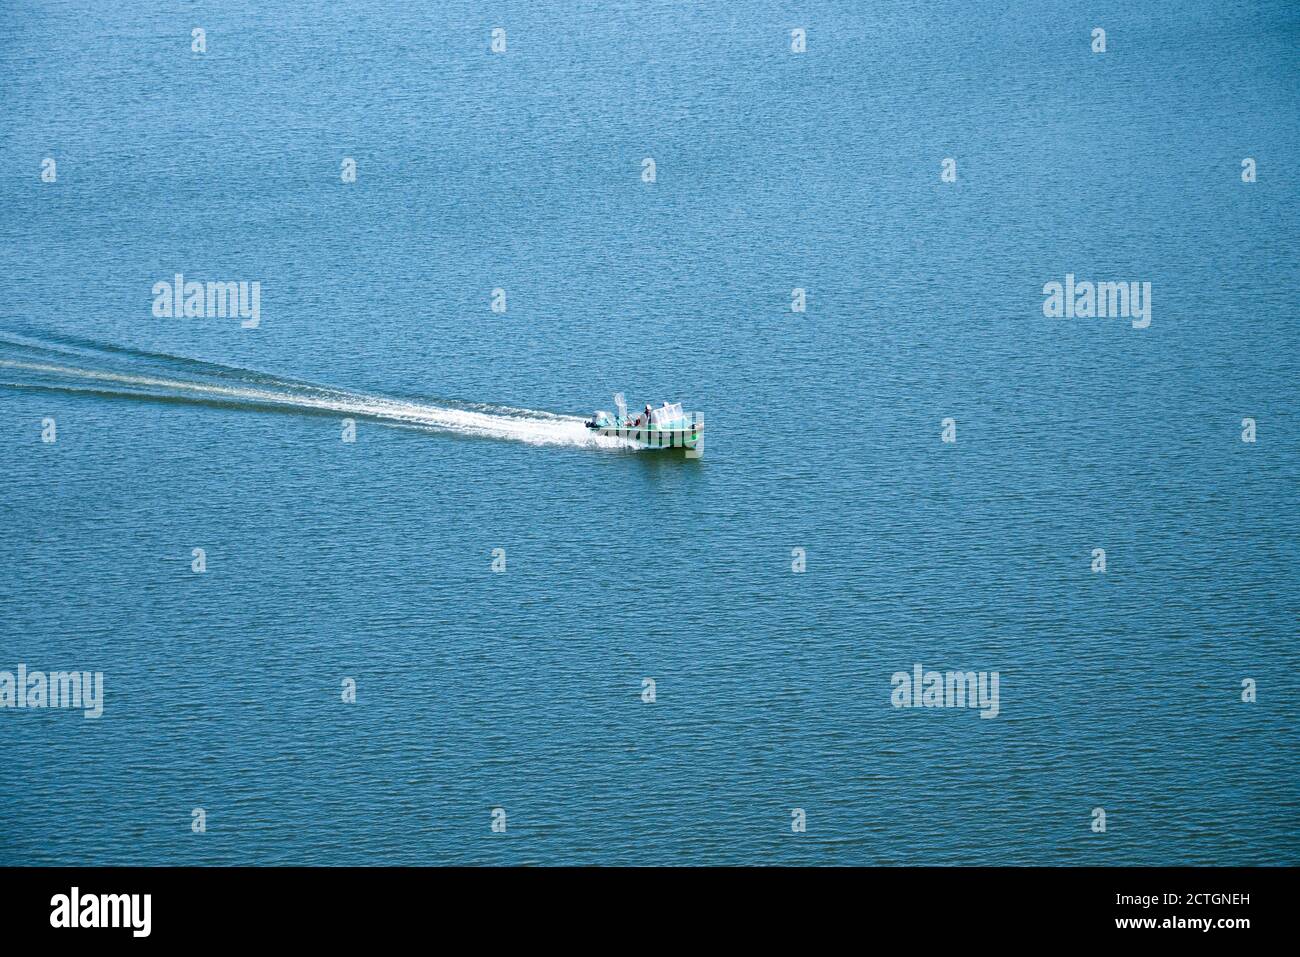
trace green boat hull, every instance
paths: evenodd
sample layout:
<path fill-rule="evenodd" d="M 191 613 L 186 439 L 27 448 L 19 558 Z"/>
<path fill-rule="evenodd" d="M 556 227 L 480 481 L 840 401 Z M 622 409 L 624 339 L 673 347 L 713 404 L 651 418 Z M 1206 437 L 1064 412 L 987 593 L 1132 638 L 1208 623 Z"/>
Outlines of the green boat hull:
<path fill-rule="evenodd" d="M 601 435 L 619 438 L 650 448 L 674 448 L 695 449 L 699 447 L 702 441 L 703 426 L 698 424 L 685 428 L 661 429 L 653 427 L 611 426 L 593 427 L 593 431 Z"/>

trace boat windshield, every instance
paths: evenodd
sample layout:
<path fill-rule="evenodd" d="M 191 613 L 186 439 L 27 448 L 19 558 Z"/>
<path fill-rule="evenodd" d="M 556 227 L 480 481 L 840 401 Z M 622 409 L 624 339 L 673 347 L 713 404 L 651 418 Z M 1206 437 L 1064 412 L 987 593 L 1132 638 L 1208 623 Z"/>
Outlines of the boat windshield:
<path fill-rule="evenodd" d="M 674 404 L 666 403 L 659 408 L 651 410 L 651 423 L 657 428 L 669 428 L 684 422 L 685 416 L 680 403 Z"/>

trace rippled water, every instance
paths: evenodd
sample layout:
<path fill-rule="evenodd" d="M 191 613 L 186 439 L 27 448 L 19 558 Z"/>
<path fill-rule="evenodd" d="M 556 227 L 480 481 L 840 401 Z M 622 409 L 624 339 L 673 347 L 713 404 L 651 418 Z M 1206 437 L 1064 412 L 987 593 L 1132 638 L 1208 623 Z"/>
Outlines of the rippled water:
<path fill-rule="evenodd" d="M 1293 864 L 1297 862 L 1297 372 L 1297 12 L 1292 5 L 995 3 L 523 4 L 195 4 L 165 13 L 73 2 L 0 10 L 0 517 L 0 668 L 103 671 L 104 714 L 0 708 L 0 863 L 390 863 Z M 619 389 L 634 403 L 677 399 L 706 416 L 702 459 L 595 443 L 580 421 Z M 261 322 L 154 317 L 152 286 L 175 275 L 261 282 Z M 891 707 L 891 675 L 924 668 L 1000 673 L 1000 713 Z M 1044 317 L 1042 288 L 1064 278 L 1152 283 L 1151 321 Z M 493 27 L 507 30 L 507 53 L 488 52 Z M 808 52 L 790 53 L 793 28 L 807 29 Z M 1107 52 L 1090 52 L 1093 27 L 1107 29 Z M 190 52 L 193 27 L 206 30 L 207 53 Z"/>

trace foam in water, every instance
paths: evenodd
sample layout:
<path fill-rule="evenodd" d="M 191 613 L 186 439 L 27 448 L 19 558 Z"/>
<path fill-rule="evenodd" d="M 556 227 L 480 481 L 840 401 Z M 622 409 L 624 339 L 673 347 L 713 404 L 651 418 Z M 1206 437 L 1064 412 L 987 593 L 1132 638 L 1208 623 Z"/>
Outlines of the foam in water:
<path fill-rule="evenodd" d="M 390 398 L 286 380 L 234 368 L 173 357 L 134 353 L 139 356 L 198 369 L 209 367 L 205 377 L 219 381 L 198 381 L 160 375 L 128 373 L 39 361 L 0 359 L 0 367 L 39 376 L 94 382 L 118 388 L 118 395 L 246 404 L 251 408 L 269 406 L 365 418 L 374 421 L 464 435 L 510 440 L 531 444 L 615 448 L 637 448 L 636 444 L 626 439 L 595 434 L 586 428 L 582 417 L 479 403 L 467 408 Z M 85 358 L 110 351 L 91 344 L 83 347 L 86 351 L 7 336 L 4 340 L 25 350 Z M 2 383 L 22 388 L 23 384 L 49 388 L 48 382 Z M 237 381 L 220 381 L 235 376 Z"/>

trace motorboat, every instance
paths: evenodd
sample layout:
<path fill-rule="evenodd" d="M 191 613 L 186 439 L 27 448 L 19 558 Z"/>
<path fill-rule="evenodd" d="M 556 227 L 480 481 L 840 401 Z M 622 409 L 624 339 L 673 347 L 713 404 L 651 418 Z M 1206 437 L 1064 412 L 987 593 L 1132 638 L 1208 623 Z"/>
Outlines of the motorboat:
<path fill-rule="evenodd" d="M 614 397 L 619 412 L 596 411 L 591 419 L 585 423 L 588 428 L 602 435 L 623 438 L 644 446 L 654 448 L 682 448 L 696 451 L 702 443 L 703 417 L 697 413 L 685 413 L 680 403 L 664 403 L 658 408 L 647 407 L 647 411 L 630 416 L 620 394 Z"/>

